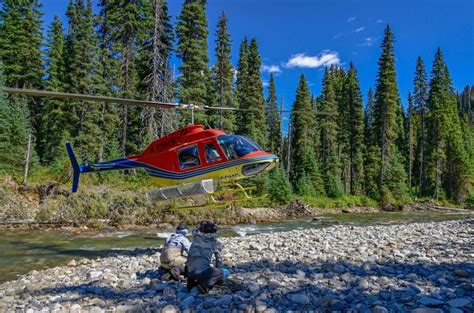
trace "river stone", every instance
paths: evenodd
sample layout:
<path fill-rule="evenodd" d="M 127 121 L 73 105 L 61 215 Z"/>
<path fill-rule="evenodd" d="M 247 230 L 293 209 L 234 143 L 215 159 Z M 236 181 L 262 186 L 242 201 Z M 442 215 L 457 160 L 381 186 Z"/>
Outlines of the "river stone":
<path fill-rule="evenodd" d="M 447 302 L 450 306 L 454 308 L 458 308 L 466 306 L 471 302 L 469 299 L 463 298 L 458 298 L 451 300 Z"/>
<path fill-rule="evenodd" d="M 105 313 L 105 311 L 99 307 L 95 306 L 89 309 L 89 313 Z"/>
<path fill-rule="evenodd" d="M 434 308 L 420 307 L 422 308 L 418 308 L 411 310 L 411 313 L 443 313 L 443 310 L 439 308 Z"/>
<path fill-rule="evenodd" d="M 300 304 L 305 305 L 311 302 L 308 296 L 304 294 L 292 294 L 290 297 L 290 299 L 292 302 Z"/>
<path fill-rule="evenodd" d="M 143 310 L 141 306 L 139 305 L 119 305 L 116 309 L 115 313 L 136 313 L 143 312 Z"/>
<path fill-rule="evenodd" d="M 388 309 L 382 306 L 375 306 L 372 311 L 372 313 L 388 313 L 389 311 Z"/>
<path fill-rule="evenodd" d="M 230 305 L 232 302 L 232 296 L 230 295 L 224 295 L 223 297 L 219 299 L 216 303 L 216 306 L 226 307 Z"/>
<path fill-rule="evenodd" d="M 178 308 L 173 305 L 170 305 L 172 304 L 166 306 L 160 311 L 163 313 L 175 313 L 179 312 Z"/>
<path fill-rule="evenodd" d="M 455 275 L 460 277 L 465 278 L 469 277 L 469 272 L 465 271 L 467 270 L 459 269 L 454 269 L 453 272 Z"/>
<path fill-rule="evenodd" d="M 424 305 L 431 306 L 439 306 L 444 304 L 444 301 L 443 301 L 436 299 L 424 296 L 422 296 L 421 298 L 420 296 L 419 302 Z"/>
<path fill-rule="evenodd" d="M 180 302 L 180 306 L 184 308 L 187 308 L 192 305 L 195 299 L 192 295 L 185 298 L 185 299 Z"/>
<path fill-rule="evenodd" d="M 78 304 L 73 304 L 70 308 L 70 312 L 73 313 L 80 313 L 81 310 L 81 306 Z"/>
<path fill-rule="evenodd" d="M 369 283 L 366 281 L 368 280 L 362 279 L 358 282 L 358 287 L 362 288 L 363 289 L 367 289 L 369 287 Z"/>
<path fill-rule="evenodd" d="M 91 271 L 88 273 L 88 277 L 91 279 L 94 279 L 99 277 L 102 276 L 103 273 L 100 271 Z"/>

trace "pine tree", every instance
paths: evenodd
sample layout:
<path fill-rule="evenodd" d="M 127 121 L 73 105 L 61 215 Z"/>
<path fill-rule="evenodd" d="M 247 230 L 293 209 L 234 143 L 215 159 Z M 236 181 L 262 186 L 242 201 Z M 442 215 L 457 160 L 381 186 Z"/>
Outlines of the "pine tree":
<path fill-rule="evenodd" d="M 426 70 L 422 58 L 418 57 L 416 65 L 414 84 L 413 103 L 416 114 L 419 117 L 417 123 L 412 126 L 417 130 L 414 131 L 418 134 L 415 151 L 416 178 L 420 193 L 425 193 L 426 187 L 426 160 L 425 156 L 427 147 L 426 120 L 427 114 L 428 84 Z"/>
<path fill-rule="evenodd" d="M 249 79 L 248 81 L 249 61 L 249 57 L 248 42 L 245 36 L 240 44 L 239 53 L 239 59 L 237 68 L 236 83 L 235 90 L 237 102 L 239 108 L 243 109 L 248 107 L 248 96 L 247 98 Z M 245 113 L 240 111 L 237 117 L 237 133 L 244 133 L 246 130 L 246 125 L 243 124 L 243 120 Z"/>
<path fill-rule="evenodd" d="M 375 133 L 375 101 L 372 89 L 369 88 L 367 104 L 365 110 L 365 121 L 364 136 L 365 148 L 364 171 L 365 182 L 364 187 L 366 195 L 374 199 L 379 197 L 377 184 L 380 170 L 379 171 L 380 166 L 379 162 L 380 150 L 377 145 Z"/>
<path fill-rule="evenodd" d="M 39 88 L 42 84 L 42 77 L 43 71 L 41 53 L 41 47 L 43 38 L 41 26 L 41 19 L 42 15 L 40 2 L 36 0 L 23 1 L 7 0 L 3 0 L 0 15 L 0 48 L 0 59 L 4 65 L 4 74 L 6 77 L 6 86 L 22 88 Z"/>
<path fill-rule="evenodd" d="M 0 90 L 0 171 L 5 171 L 11 174 L 17 175 L 21 172 L 23 165 L 25 151 L 27 146 L 28 136 L 31 132 L 29 121 L 27 102 L 24 97 L 13 97 L 12 99 L 8 99 L 5 93 Z M 6 81 L 3 74 L 3 66 L 0 61 L 0 87 L 4 86 Z"/>
<path fill-rule="evenodd" d="M 428 140 L 428 148 L 429 172 L 427 172 L 429 189 L 435 199 L 445 197 L 449 199 L 459 201 L 466 196 L 468 185 L 468 176 L 469 172 L 467 156 L 462 143 L 462 138 L 461 125 L 458 117 L 456 99 L 449 72 L 440 49 L 438 49 L 436 53 L 433 65 L 427 107 L 428 107 L 427 126 L 430 135 Z"/>
<path fill-rule="evenodd" d="M 359 194 L 363 191 L 364 174 L 363 176 L 364 146 L 364 121 L 363 104 L 359 81 L 355 67 L 351 62 L 344 85 L 344 101 L 348 104 L 346 105 L 348 112 L 347 116 L 348 120 L 342 125 L 346 125 L 348 141 L 347 146 L 348 146 L 349 164 L 350 169 L 349 172 L 349 190 L 351 194 Z"/>
<path fill-rule="evenodd" d="M 73 118 L 71 110 L 66 101 L 54 99 L 46 99 L 43 104 L 41 114 L 41 134 L 40 138 L 41 145 L 39 145 L 38 150 L 43 164 L 52 164 L 63 152 L 63 143 L 69 136 L 73 122 Z M 46 61 L 46 80 L 45 85 L 47 90 L 54 91 L 64 91 L 65 87 L 66 74 L 65 55 L 65 37 L 63 29 L 63 25 L 59 17 L 55 16 L 52 23 L 49 28 L 47 40 Z"/>
<path fill-rule="evenodd" d="M 281 125 L 280 116 L 278 108 L 277 98 L 276 93 L 275 83 L 273 74 L 271 74 L 269 83 L 269 87 L 267 103 L 266 105 L 267 109 L 267 116 L 268 128 L 267 132 L 268 136 L 267 143 L 268 141 L 268 150 L 277 155 L 281 156 L 282 139 L 281 132 Z"/>
<path fill-rule="evenodd" d="M 5 84 L 10 87 L 38 89 L 42 87 L 43 67 L 41 54 L 42 54 L 41 48 L 43 39 L 43 35 L 41 27 L 42 21 L 41 3 L 37 0 L 20 1 L 10 0 L 5 0 L 0 2 L 2 6 L 0 10 L 0 60 L 4 65 Z M 33 136 L 39 129 L 39 121 L 40 104 L 39 100 L 30 98 L 21 100 L 26 101 L 29 109 L 28 115 L 31 119 L 31 123 L 34 127 Z"/>
<path fill-rule="evenodd" d="M 222 13 L 217 26 L 216 37 L 216 46 L 215 50 L 216 58 L 216 63 L 213 68 L 213 86 L 216 96 L 216 104 L 221 107 L 234 107 L 233 92 L 232 88 L 233 80 L 233 68 L 231 62 L 231 39 L 227 27 L 227 17 L 223 11 Z M 211 111 L 209 116 L 213 126 L 229 132 L 233 132 L 235 128 L 235 116 L 233 112 L 219 111 L 220 112 Z"/>
<path fill-rule="evenodd" d="M 404 196 L 406 192 L 405 179 L 406 175 L 399 171 L 403 166 L 403 160 L 400 151 L 398 151 L 398 140 L 400 137 L 400 106 L 395 67 L 394 42 L 393 33 L 387 24 L 382 45 L 382 53 L 378 62 L 379 68 L 376 86 L 374 119 L 376 139 L 380 150 L 380 170 L 378 182 L 379 191 L 382 200 L 384 204 L 392 203 L 393 197 L 399 199 Z"/>
<path fill-rule="evenodd" d="M 245 110 L 242 114 L 240 128 L 240 133 L 254 140 L 263 147 L 267 146 L 267 142 L 266 129 L 260 125 L 266 125 L 266 121 L 265 102 L 263 92 L 263 85 L 261 79 L 261 60 L 258 49 L 256 38 L 253 38 L 248 48 L 248 64 L 246 76 L 246 82 L 244 82 L 243 87 L 244 92 L 241 96 L 239 104 L 240 108 Z"/>
<path fill-rule="evenodd" d="M 147 98 L 153 101 L 172 102 L 174 95 L 174 89 L 169 66 L 169 61 L 172 50 L 173 39 L 173 30 L 171 25 L 167 2 L 163 0 L 153 0 L 153 4 L 150 8 L 150 24 L 149 31 L 143 43 L 143 47 L 140 52 L 141 58 L 140 71 L 140 75 Z M 147 108 L 142 111 L 142 119 L 145 126 L 142 144 L 147 145 L 149 141 L 162 136 L 171 132 L 177 128 L 178 121 L 176 112 L 164 109 Z"/>
<path fill-rule="evenodd" d="M 291 200 L 292 196 L 292 188 L 286 176 L 282 165 L 279 165 L 271 171 L 269 175 L 269 197 L 272 202 L 278 204 L 287 204 Z"/>
<path fill-rule="evenodd" d="M 408 110 L 407 125 L 407 136 L 408 158 L 408 167 L 407 171 L 408 175 L 408 186 L 410 189 L 413 185 L 412 174 L 413 176 L 413 167 L 415 159 L 415 130 L 414 128 L 416 124 L 416 120 L 415 109 L 413 103 L 413 97 L 409 91 L 408 98 Z"/>
<path fill-rule="evenodd" d="M 292 109 L 291 122 L 291 147 L 290 156 L 291 160 L 290 169 L 290 179 L 296 192 L 301 195 L 325 195 L 324 186 L 319 169 L 315 154 L 314 143 L 314 135 L 316 119 L 312 107 L 309 90 L 304 75 L 301 75 L 296 93 L 296 98 Z"/>
<path fill-rule="evenodd" d="M 136 98 L 138 93 L 138 89 L 140 82 L 138 73 L 139 45 L 143 41 L 146 34 L 146 30 L 150 28 L 149 10 L 151 2 L 142 0 L 113 0 L 105 2 L 106 6 L 102 9 L 107 15 L 106 26 L 109 32 L 110 36 L 112 54 L 120 65 L 118 71 L 118 79 L 115 84 L 120 96 L 126 98 Z M 120 109 L 120 124 L 119 139 L 120 151 L 122 155 L 138 152 L 140 147 L 140 137 L 142 126 L 140 117 L 141 109 L 137 107 L 130 107 L 127 105 L 122 105 Z"/>
<path fill-rule="evenodd" d="M 321 170 L 326 192 L 328 196 L 335 197 L 342 195 L 343 191 L 343 186 L 341 180 L 341 163 L 338 151 L 338 136 L 340 131 L 337 101 L 333 86 L 333 82 L 330 78 L 330 70 L 326 69 L 324 76 L 323 83 L 322 99 L 320 107 L 321 111 L 328 113 L 320 118 L 320 154 Z"/>
<path fill-rule="evenodd" d="M 94 15 L 92 9 L 92 0 L 87 0 L 86 4 L 82 0 L 76 0 L 76 3 L 71 3 L 68 9 L 69 25 L 66 47 L 67 73 L 67 88 L 70 92 L 85 94 L 96 94 L 103 86 L 102 74 L 100 70 L 98 43 L 98 37 L 94 27 Z M 70 135 L 74 136 L 74 143 L 81 157 L 85 160 L 95 160 L 99 158 L 101 147 L 102 138 L 101 137 L 102 133 L 99 127 L 101 114 L 100 109 L 100 105 L 96 103 L 86 103 L 78 101 L 73 101 L 72 105 L 75 118 L 73 130 Z"/>
<path fill-rule="evenodd" d="M 177 53 L 182 62 L 179 68 L 181 75 L 179 79 L 179 98 L 182 103 L 201 105 L 213 105 L 209 103 L 211 90 L 209 90 L 211 86 L 210 75 L 208 64 L 209 61 L 207 40 L 208 32 L 208 23 L 205 12 L 206 4 L 207 0 L 185 0 L 178 21 L 176 28 L 176 32 L 178 40 Z M 194 123 L 203 123 L 205 120 L 205 114 L 194 112 Z M 192 122 L 189 116 L 184 115 L 188 123 Z"/>

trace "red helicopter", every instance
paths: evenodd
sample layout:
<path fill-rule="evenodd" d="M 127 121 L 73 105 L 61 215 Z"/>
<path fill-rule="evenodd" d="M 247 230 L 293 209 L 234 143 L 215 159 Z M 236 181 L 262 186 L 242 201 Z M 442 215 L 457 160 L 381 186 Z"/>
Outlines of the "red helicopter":
<path fill-rule="evenodd" d="M 146 193 L 151 200 L 164 200 L 180 198 L 203 194 L 211 194 L 215 192 L 219 184 L 230 184 L 237 185 L 241 191 L 246 191 L 235 181 L 254 176 L 275 166 L 278 161 L 278 157 L 263 150 L 258 144 L 243 136 L 228 134 L 220 130 L 212 129 L 206 129 L 201 125 L 190 125 L 154 141 L 140 154 L 105 162 L 79 165 L 70 144 L 65 144 L 74 170 L 72 191 L 76 193 L 81 173 L 96 172 L 115 170 L 126 170 L 136 168 L 142 168 L 151 176 L 159 188 Z"/>
<path fill-rule="evenodd" d="M 117 170 L 126 170 L 138 168 L 144 169 L 153 179 L 158 189 L 147 192 L 147 196 L 152 200 L 156 201 L 171 200 L 199 195 L 208 195 L 211 202 L 204 206 L 211 206 L 217 202 L 211 195 L 217 191 L 218 186 L 234 186 L 238 188 L 224 191 L 235 193 L 243 192 L 245 200 L 251 198 L 246 192 L 249 188 L 244 188 L 236 181 L 247 178 L 272 169 L 279 161 L 277 156 L 265 151 L 256 143 L 244 136 L 229 134 L 217 129 L 205 129 L 203 125 L 190 125 L 154 141 L 140 154 L 105 162 L 90 164 L 79 164 L 70 143 L 66 143 L 66 147 L 73 169 L 72 191 L 76 192 L 79 184 L 80 174 Z M 108 102 L 117 104 L 164 108 L 168 109 L 193 110 L 240 110 L 233 108 L 224 108 L 138 100 L 35 90 L 8 88 L 1 88 L 6 92 L 13 95 L 17 94 L 62 99 L 72 99 L 86 101 Z M 230 202 L 238 200 L 234 198 Z"/>

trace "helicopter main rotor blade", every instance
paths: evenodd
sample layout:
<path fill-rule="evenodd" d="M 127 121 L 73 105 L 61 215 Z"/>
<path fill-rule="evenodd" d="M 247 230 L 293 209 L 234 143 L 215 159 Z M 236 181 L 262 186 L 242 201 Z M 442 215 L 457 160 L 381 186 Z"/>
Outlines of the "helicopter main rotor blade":
<path fill-rule="evenodd" d="M 144 100 L 127 99 L 104 96 L 99 96 L 58 92 L 40 90 L 28 89 L 23 89 L 3 87 L 2 90 L 7 93 L 11 95 L 22 95 L 36 97 L 47 97 L 57 99 L 67 99 L 84 101 L 97 102 L 103 102 L 127 105 L 137 105 L 146 107 L 150 107 L 172 109 L 176 109 L 192 107 L 192 105 L 188 105 L 184 106 L 178 103 L 171 103 L 159 102 Z"/>
<path fill-rule="evenodd" d="M 246 109 L 230 107 L 216 107 L 204 105 L 205 106 L 196 105 L 192 104 L 172 103 L 161 102 L 145 100 L 128 99 L 105 96 L 100 96 L 59 92 L 41 90 L 0 87 L 0 90 L 11 95 L 20 95 L 36 97 L 47 97 L 57 99 L 67 99 L 94 102 L 102 102 L 126 105 L 136 105 L 144 107 L 148 107 L 169 109 L 192 110 L 206 110 L 229 111 L 241 111 L 244 112 L 253 110 L 251 109 Z M 305 112 L 309 112 L 306 110 L 280 110 L 278 112 L 284 113 Z M 331 113 L 312 111 L 313 114 L 320 115 L 335 115 Z"/>

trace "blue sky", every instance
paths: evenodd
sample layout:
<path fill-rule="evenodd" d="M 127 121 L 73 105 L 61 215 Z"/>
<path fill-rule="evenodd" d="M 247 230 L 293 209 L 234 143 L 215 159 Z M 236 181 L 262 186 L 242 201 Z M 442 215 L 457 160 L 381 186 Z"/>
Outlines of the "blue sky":
<path fill-rule="evenodd" d="M 380 44 L 387 22 L 391 26 L 395 35 L 397 77 L 401 97 L 406 104 L 407 93 L 412 89 L 413 74 L 417 57 L 421 56 L 425 62 L 429 73 L 436 48 L 441 47 L 448 65 L 456 89 L 461 90 L 465 85 L 474 84 L 474 0 L 345 0 L 209 0 L 207 11 L 210 31 L 209 44 L 211 64 L 214 62 L 214 45 L 216 25 L 221 12 L 225 11 L 229 21 L 229 29 L 233 42 L 233 64 L 237 64 L 239 44 L 244 36 L 257 38 L 263 63 L 262 76 L 264 83 L 268 81 L 269 71 L 273 71 L 276 76 L 276 85 L 278 94 L 284 97 L 285 108 L 289 109 L 293 103 L 296 86 L 300 75 L 304 73 L 314 94 L 320 94 L 323 69 L 326 64 L 339 64 L 345 67 L 352 61 L 356 65 L 361 83 L 364 99 L 370 87 L 374 87 L 377 73 L 377 63 L 380 53 Z M 44 19 L 48 24 L 56 13 L 63 18 L 68 0 L 43 0 Z M 170 12 L 174 21 L 181 11 L 182 0 L 169 0 Z M 175 58 L 171 61 L 177 65 L 180 61 Z"/>

